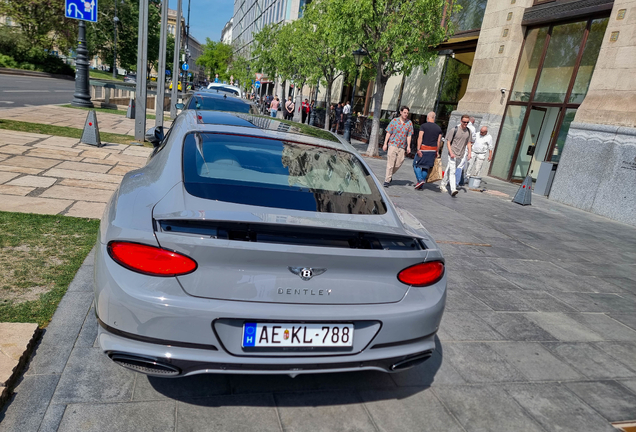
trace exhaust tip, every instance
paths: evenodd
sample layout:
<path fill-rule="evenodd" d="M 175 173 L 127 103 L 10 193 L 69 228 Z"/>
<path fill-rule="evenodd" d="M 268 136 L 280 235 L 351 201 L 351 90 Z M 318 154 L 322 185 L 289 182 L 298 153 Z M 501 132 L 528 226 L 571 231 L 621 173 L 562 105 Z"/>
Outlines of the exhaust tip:
<path fill-rule="evenodd" d="M 407 358 L 396 363 L 391 366 L 391 371 L 399 371 L 407 369 L 418 365 L 429 359 L 432 355 L 432 351 L 428 351 L 411 357 L 407 357 Z"/>
<path fill-rule="evenodd" d="M 159 362 L 155 359 L 135 355 L 117 353 L 109 355 L 113 361 L 121 366 L 143 374 L 158 376 L 176 376 L 181 374 L 180 369 L 174 366 Z"/>

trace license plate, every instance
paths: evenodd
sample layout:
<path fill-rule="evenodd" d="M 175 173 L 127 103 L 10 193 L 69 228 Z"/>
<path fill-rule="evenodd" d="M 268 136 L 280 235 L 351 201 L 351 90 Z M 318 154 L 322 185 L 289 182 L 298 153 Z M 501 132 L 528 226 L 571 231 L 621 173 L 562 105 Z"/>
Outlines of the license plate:
<path fill-rule="evenodd" d="M 249 322 L 244 324 L 242 347 L 278 347 L 282 348 L 295 347 L 352 347 L 354 324 L 321 324 L 313 323 L 309 324 L 291 323 L 261 323 Z"/>

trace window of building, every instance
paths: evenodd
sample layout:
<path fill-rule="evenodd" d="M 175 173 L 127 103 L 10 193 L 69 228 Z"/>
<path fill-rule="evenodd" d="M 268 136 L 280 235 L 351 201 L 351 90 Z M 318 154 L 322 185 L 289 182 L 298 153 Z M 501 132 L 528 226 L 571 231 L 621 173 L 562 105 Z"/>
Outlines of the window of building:
<path fill-rule="evenodd" d="M 452 5 L 458 5 L 462 8 L 459 11 L 452 14 L 451 20 L 454 25 L 455 33 L 465 31 L 480 29 L 483 20 L 487 2 L 487 0 L 455 0 Z"/>
<path fill-rule="evenodd" d="M 559 162 L 569 129 L 578 108 L 585 98 L 595 66 L 608 22 L 608 17 L 598 17 L 528 29 L 521 53 L 512 91 L 507 106 L 490 172 L 494 176 L 506 180 L 521 181 L 529 174 L 535 180 L 542 162 Z"/>

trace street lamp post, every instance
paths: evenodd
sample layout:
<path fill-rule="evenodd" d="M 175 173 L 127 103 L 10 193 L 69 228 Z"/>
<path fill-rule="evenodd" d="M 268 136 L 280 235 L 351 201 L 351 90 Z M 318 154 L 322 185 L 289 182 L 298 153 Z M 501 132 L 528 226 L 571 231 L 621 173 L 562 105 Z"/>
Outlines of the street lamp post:
<path fill-rule="evenodd" d="M 86 29 L 84 21 L 79 21 L 78 40 L 78 44 L 76 60 L 75 92 L 73 100 L 71 101 L 71 105 L 81 107 L 93 108 L 93 105 L 89 91 L 89 73 L 88 69 L 89 63 L 87 55 L 89 54 L 86 45 Z"/>
<path fill-rule="evenodd" d="M 360 47 L 359 49 L 353 52 L 353 55 L 356 66 L 356 71 L 351 98 L 351 110 L 353 110 L 355 93 L 356 89 L 356 84 L 358 76 L 359 69 L 365 57 L 368 53 Z M 347 116 L 345 123 L 344 138 L 349 142 L 351 142 L 351 125 L 352 113 L 350 112 Z"/>
<path fill-rule="evenodd" d="M 118 1 L 116 0 L 114 3 L 115 10 L 114 11 L 114 16 L 113 20 L 114 24 L 114 32 L 113 61 L 113 71 L 112 75 L 113 79 L 117 79 L 117 59 L 116 61 L 117 55 L 117 23 L 119 22 L 119 18 L 117 16 L 117 5 Z"/>

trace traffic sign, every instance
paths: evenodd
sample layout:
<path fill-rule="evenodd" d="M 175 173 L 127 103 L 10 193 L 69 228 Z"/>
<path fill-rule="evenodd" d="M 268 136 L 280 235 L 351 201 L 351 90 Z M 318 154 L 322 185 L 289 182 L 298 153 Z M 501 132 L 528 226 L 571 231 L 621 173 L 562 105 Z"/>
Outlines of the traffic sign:
<path fill-rule="evenodd" d="M 256 89 L 259 89 L 261 85 L 261 82 L 260 81 L 256 81 L 255 84 Z"/>
<path fill-rule="evenodd" d="M 167 70 L 165 71 L 166 75 L 171 75 L 171 71 L 169 70 Z"/>
<path fill-rule="evenodd" d="M 182 66 L 182 68 L 185 72 L 186 71 L 189 69 L 189 65 L 186 63 L 185 62 Z"/>
<path fill-rule="evenodd" d="M 256 81 L 261 81 L 261 79 L 263 75 L 262 73 L 255 73 Z"/>
<path fill-rule="evenodd" d="M 188 77 L 192 77 L 192 73 L 188 73 Z"/>
<path fill-rule="evenodd" d="M 97 0 L 65 0 L 65 16 L 68 18 L 92 22 L 97 22 Z"/>

